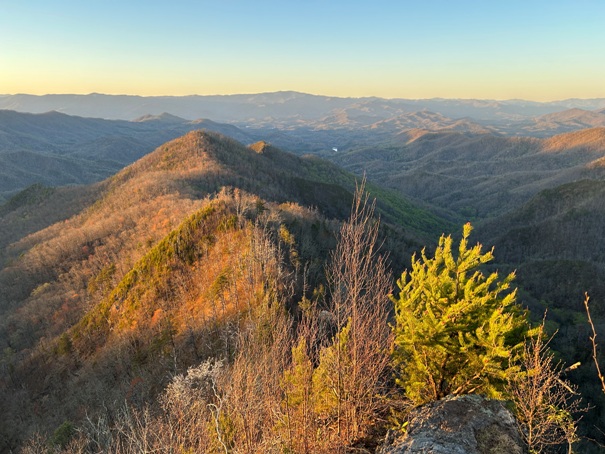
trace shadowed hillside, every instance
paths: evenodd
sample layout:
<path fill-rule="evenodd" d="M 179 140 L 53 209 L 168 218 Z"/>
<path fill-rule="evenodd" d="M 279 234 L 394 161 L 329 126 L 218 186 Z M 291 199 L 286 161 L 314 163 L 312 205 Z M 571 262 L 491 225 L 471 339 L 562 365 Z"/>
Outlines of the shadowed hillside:
<path fill-rule="evenodd" d="M 480 219 L 500 214 L 520 206 L 541 190 L 585 178 L 601 178 L 605 175 L 599 163 L 605 154 L 605 131 L 602 127 L 557 136 L 547 139 L 509 138 L 487 134 L 465 134 L 450 132 L 411 131 L 401 136 L 400 142 L 364 148 L 330 157 L 333 161 L 358 174 L 366 171 L 369 179 L 377 181 L 404 194 L 457 213 L 463 219 Z"/>
<path fill-rule="evenodd" d="M 135 121 L 112 121 L 95 118 L 76 117 L 54 112 L 33 115 L 0 109 L 0 201 L 32 184 L 59 186 L 70 184 L 84 184 L 102 180 L 151 151 L 161 144 L 189 131 L 203 128 L 226 134 L 243 141 L 252 141 L 251 137 L 235 127 L 206 120 L 189 121 L 166 115 L 139 119 Z"/>
<path fill-rule="evenodd" d="M 601 243 L 605 235 L 605 180 L 583 179 L 540 192 L 520 208 L 486 223 L 477 230 L 483 244 L 494 244 L 499 269 L 516 271 L 524 303 L 530 308 L 535 321 L 546 314 L 551 332 L 557 332 L 551 344 L 561 355 L 567 364 L 582 363 L 575 376 L 575 382 L 579 384 L 582 395 L 595 409 L 584 417 L 587 433 L 591 434 L 595 427 L 602 427 L 605 420 L 603 411 L 605 400 L 596 380 L 596 373 L 591 355 L 588 327 L 583 303 L 586 291 L 590 296 L 592 303 L 591 310 L 599 333 L 605 332 L 605 254 Z"/>
<path fill-rule="evenodd" d="M 605 251 L 600 246 L 600 239 L 605 236 L 605 180 L 586 180 L 578 181 L 540 192 L 521 208 L 482 226 L 481 230 L 497 248 L 499 261 L 519 269 L 520 281 L 535 300 L 548 301 L 561 308 L 582 311 L 583 292 L 587 292 L 597 301 L 605 301 Z M 594 310 L 600 315 L 605 314 L 603 304 L 596 304 Z"/>

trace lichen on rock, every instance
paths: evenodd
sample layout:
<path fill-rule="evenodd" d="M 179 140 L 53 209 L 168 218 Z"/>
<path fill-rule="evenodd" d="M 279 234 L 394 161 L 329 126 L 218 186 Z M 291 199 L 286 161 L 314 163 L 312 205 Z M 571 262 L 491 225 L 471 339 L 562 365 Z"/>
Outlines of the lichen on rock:
<path fill-rule="evenodd" d="M 420 407 L 412 411 L 406 433 L 397 438 L 391 435 L 377 452 L 381 454 L 410 454 L 414 453 L 439 454 L 525 454 L 527 451 L 512 414 L 501 401 L 488 399 L 478 395 L 465 395 L 463 396 L 449 396 L 441 400 Z"/>

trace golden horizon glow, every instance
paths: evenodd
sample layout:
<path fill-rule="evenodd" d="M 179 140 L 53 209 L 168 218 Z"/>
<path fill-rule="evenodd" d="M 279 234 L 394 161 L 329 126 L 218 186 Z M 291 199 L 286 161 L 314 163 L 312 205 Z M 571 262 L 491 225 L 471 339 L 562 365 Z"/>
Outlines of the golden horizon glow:
<path fill-rule="evenodd" d="M 605 98 L 605 60 L 601 56 L 605 38 L 605 2 L 590 2 L 590 11 L 565 2 L 538 0 L 530 3 L 513 0 L 504 4 L 486 4 L 479 8 L 469 0 L 453 3 L 436 0 L 435 4 L 410 5 L 406 2 L 385 1 L 373 6 L 336 0 L 327 4 L 313 0 L 308 4 L 286 4 L 272 0 L 251 3 L 235 0 L 225 4 L 203 4 L 186 0 L 177 0 L 171 5 L 135 0 L 112 6 L 62 0 L 32 10 L 16 0 L 6 0 L 0 20 L 0 37 L 7 45 L 0 54 L 0 94 L 85 94 L 94 93 L 154 96 L 221 95 L 292 91 L 328 96 L 421 99 L 440 98 L 501 100 L 512 99 L 545 102 L 574 98 Z"/>
<path fill-rule="evenodd" d="M 48 95 L 81 95 L 100 94 L 112 96 L 169 97 L 248 95 L 290 91 L 319 96 L 347 98 L 367 98 L 374 97 L 386 99 L 432 99 L 436 98 L 449 99 L 468 99 L 502 101 L 517 99 L 533 102 L 554 102 L 569 99 L 592 99 L 605 98 L 605 90 L 599 91 L 590 87 L 585 87 L 581 90 L 570 92 L 563 89 L 556 89 L 552 92 L 544 90 L 540 87 L 528 87 L 523 90 L 501 90 L 500 92 L 488 89 L 482 90 L 464 90 L 438 89 L 431 87 L 413 90 L 363 90 L 329 89 L 310 87 L 290 87 L 260 86 L 256 88 L 228 89 L 185 90 L 143 89 L 139 86 L 138 90 L 127 90 L 109 87 L 103 88 L 74 87 L 70 89 L 60 88 L 53 89 L 3 90 L 0 94 L 4 96 L 23 95 L 43 96 Z"/>

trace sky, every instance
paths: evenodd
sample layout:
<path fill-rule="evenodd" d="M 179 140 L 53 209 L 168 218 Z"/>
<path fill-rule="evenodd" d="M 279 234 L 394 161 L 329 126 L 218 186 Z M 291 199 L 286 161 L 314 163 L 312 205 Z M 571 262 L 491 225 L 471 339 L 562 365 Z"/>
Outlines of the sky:
<path fill-rule="evenodd" d="M 242 0 L 0 0 L 0 94 L 93 93 L 150 95 L 231 94 L 292 90 L 315 94 L 346 97 L 524 99 L 542 101 L 576 98 L 605 97 L 605 0 L 509 0 L 505 1 L 437 0 L 398 1 Z"/>

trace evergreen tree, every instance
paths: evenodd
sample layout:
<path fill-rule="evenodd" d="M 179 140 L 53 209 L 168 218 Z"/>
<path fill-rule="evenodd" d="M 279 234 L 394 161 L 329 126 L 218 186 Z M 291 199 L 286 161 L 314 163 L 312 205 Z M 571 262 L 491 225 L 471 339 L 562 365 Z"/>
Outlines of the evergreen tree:
<path fill-rule="evenodd" d="M 280 425 L 287 430 L 288 449 L 293 452 L 308 452 L 317 441 L 315 437 L 318 430 L 314 430 L 315 415 L 312 404 L 313 394 L 312 380 L 313 376 L 313 365 L 308 353 L 307 337 L 302 336 L 298 339 L 298 344 L 292 347 L 292 363 L 289 368 L 284 371 L 284 377 L 282 381 L 283 402 L 285 421 Z"/>
<path fill-rule="evenodd" d="M 424 249 L 420 258 L 413 257 L 411 271 L 405 271 L 397 283 L 401 291 L 397 299 L 392 298 L 395 305 L 396 318 L 393 358 L 398 376 L 398 383 L 414 403 L 420 404 L 439 399 L 451 394 L 481 393 L 490 397 L 500 397 L 507 377 L 518 371 L 518 357 L 522 350 L 524 336 L 529 334 L 525 315 L 516 303 L 516 290 L 509 290 L 514 272 L 500 280 L 496 272 L 486 276 L 478 268 L 493 259 L 492 250 L 483 254 L 481 244 L 468 248 L 467 244 L 472 228 L 469 222 L 464 227 L 457 258 L 452 254 L 452 236 L 441 236 L 434 258 L 428 258 Z"/>

